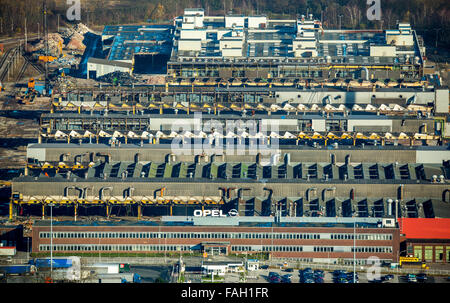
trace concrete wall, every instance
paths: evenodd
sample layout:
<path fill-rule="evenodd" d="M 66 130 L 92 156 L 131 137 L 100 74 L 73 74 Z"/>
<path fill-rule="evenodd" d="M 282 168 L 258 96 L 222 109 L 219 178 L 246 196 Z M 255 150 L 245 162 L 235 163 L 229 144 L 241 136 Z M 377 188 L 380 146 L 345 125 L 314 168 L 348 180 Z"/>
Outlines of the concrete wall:
<path fill-rule="evenodd" d="M 240 48 L 226 48 L 222 49 L 222 56 L 227 57 L 241 57 L 242 55 L 242 49 Z"/>
<path fill-rule="evenodd" d="M 422 151 L 418 150 L 417 153 L 416 159 L 418 163 L 431 163 L 442 164 L 443 161 L 447 161 L 450 160 L 450 150 L 444 151 Z"/>
<path fill-rule="evenodd" d="M 178 50 L 181 51 L 201 51 L 202 41 L 201 39 L 191 39 L 189 40 L 179 40 L 178 43 Z"/>
<path fill-rule="evenodd" d="M 27 148 L 27 158 L 39 160 L 37 161 L 46 161 L 47 158 L 46 151 L 48 151 L 44 148 Z"/>
<path fill-rule="evenodd" d="M 243 16 L 225 16 L 225 26 L 226 28 L 230 28 L 234 25 L 238 27 L 244 27 L 245 23 L 245 17 Z"/>
<path fill-rule="evenodd" d="M 387 131 L 391 132 L 393 128 L 392 126 L 393 122 L 393 120 L 375 119 L 364 119 L 359 120 L 353 119 L 349 119 L 348 122 L 348 126 L 347 131 L 355 131 L 355 129 L 359 126 L 370 126 L 373 132 L 374 131 L 378 131 L 382 130 L 377 128 L 383 127 L 383 131 Z M 388 130 L 384 130 L 385 127 Z"/>
<path fill-rule="evenodd" d="M 206 41 L 206 30 L 180 30 L 180 39 L 201 39 L 202 41 Z"/>
<path fill-rule="evenodd" d="M 312 122 L 312 128 L 314 131 L 321 132 L 326 131 L 325 124 L 326 126 L 326 120 L 324 119 L 313 119 Z"/>
<path fill-rule="evenodd" d="M 370 56 L 372 57 L 376 56 L 387 57 L 396 57 L 396 47 L 394 46 L 371 46 L 370 49 Z"/>
<path fill-rule="evenodd" d="M 106 74 L 107 74 L 118 71 L 127 73 L 131 73 L 131 68 L 122 67 L 110 65 L 106 65 L 95 63 L 89 63 L 88 61 L 87 66 L 87 76 L 89 79 L 89 72 L 92 71 L 96 71 L 96 77 L 100 77 Z"/>
<path fill-rule="evenodd" d="M 247 18 L 248 22 L 248 28 L 259 28 L 261 23 L 265 25 L 267 22 L 267 17 L 263 16 L 250 16 Z"/>
<path fill-rule="evenodd" d="M 436 92 L 435 112 L 438 113 L 449 113 L 449 90 L 447 89 L 437 89 Z"/>

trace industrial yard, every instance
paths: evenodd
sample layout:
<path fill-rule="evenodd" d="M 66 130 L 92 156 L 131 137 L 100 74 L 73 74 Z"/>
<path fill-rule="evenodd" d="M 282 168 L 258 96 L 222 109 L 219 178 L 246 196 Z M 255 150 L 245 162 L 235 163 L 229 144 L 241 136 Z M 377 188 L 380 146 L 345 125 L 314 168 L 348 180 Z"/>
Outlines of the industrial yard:
<path fill-rule="evenodd" d="M 357 270 L 362 277 L 359 283 L 376 282 L 400 283 L 414 281 L 408 274 L 428 274 L 430 282 L 445 282 L 450 273 L 450 137 L 448 69 L 429 61 L 425 41 L 409 22 L 400 21 L 385 29 L 331 28 L 312 14 L 299 15 L 296 19 L 276 19 L 264 14 L 245 15 L 228 13 L 209 16 L 204 8 L 184 8 L 181 15 L 174 16 L 169 22 L 88 26 L 81 22 L 60 22 L 56 30 L 6 39 L 0 51 L 0 278 L 9 283 L 36 283 L 59 282 L 86 283 L 205 282 L 209 278 L 228 283 L 357 283 L 349 274 Z M 368 279 L 365 275 L 373 256 L 384 264 L 383 279 Z"/>

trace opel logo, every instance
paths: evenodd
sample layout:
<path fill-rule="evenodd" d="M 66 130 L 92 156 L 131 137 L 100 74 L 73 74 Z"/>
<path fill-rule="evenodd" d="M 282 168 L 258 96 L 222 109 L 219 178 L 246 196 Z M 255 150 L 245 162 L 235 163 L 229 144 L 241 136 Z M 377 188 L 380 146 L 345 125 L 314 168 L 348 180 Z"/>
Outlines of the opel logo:
<path fill-rule="evenodd" d="M 238 216 L 238 211 L 235 209 L 231 209 L 228 213 L 229 216 L 232 217 Z"/>

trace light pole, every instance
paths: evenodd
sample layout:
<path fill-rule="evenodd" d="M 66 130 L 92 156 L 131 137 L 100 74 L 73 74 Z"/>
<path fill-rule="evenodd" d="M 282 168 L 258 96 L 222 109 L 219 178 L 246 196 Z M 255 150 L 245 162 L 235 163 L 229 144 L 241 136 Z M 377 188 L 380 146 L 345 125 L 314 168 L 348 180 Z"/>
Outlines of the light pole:
<path fill-rule="evenodd" d="M 339 30 L 341 30 L 342 26 L 342 19 L 343 15 L 340 15 L 338 16 L 340 21 L 339 22 Z"/>
<path fill-rule="evenodd" d="M 354 220 L 354 224 L 353 241 L 353 253 L 354 251 L 353 258 L 353 283 L 355 283 L 356 267 L 356 234 L 356 217 Z"/>
<path fill-rule="evenodd" d="M 53 236 L 52 219 L 52 209 L 54 205 L 55 204 L 51 203 L 47 205 L 50 207 L 50 215 L 51 219 L 50 230 L 50 270 L 51 280 L 52 280 L 53 262 Z"/>
<path fill-rule="evenodd" d="M 436 33 L 436 42 L 435 40 L 436 46 L 435 46 L 437 50 L 438 46 L 438 32 L 442 29 L 439 28 L 437 28 L 435 29 Z"/>

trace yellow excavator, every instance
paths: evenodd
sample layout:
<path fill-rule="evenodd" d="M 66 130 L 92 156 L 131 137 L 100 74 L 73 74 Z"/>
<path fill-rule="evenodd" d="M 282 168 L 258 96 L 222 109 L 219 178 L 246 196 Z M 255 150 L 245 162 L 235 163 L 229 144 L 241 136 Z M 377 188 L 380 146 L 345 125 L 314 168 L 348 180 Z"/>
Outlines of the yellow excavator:
<path fill-rule="evenodd" d="M 52 62 L 58 59 L 57 57 L 52 56 L 48 56 L 42 55 L 44 56 L 39 56 L 39 60 L 45 62 Z M 65 57 L 65 55 L 63 51 L 63 46 L 62 41 L 61 39 L 58 43 L 57 47 L 58 47 L 59 58 L 64 57 Z"/>

